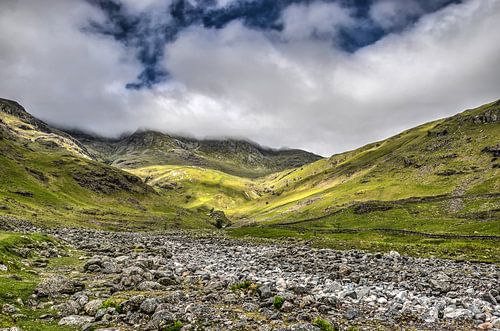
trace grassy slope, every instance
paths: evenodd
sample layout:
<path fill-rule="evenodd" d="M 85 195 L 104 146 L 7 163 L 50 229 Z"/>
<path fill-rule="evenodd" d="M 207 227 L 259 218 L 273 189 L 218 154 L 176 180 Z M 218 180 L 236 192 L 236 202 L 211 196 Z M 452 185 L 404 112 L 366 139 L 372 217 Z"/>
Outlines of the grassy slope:
<path fill-rule="evenodd" d="M 248 227 L 230 231 L 239 237 L 248 234 L 271 237 L 280 236 L 314 237 L 313 233 L 327 230 L 360 229 L 356 234 L 321 234 L 321 245 L 340 247 L 339 245 L 378 249 L 401 248 L 408 243 L 408 251 L 434 253 L 440 256 L 459 257 L 464 254 L 470 258 L 487 260 L 499 253 L 496 241 L 486 241 L 479 244 L 473 241 L 433 239 L 389 234 L 365 230 L 380 228 L 407 230 L 432 233 L 452 233 L 464 235 L 500 235 L 500 192 L 499 161 L 483 149 L 500 143 L 500 125 L 498 121 L 493 123 L 474 123 L 474 117 L 499 109 L 500 105 L 492 103 L 449 118 L 428 123 L 401 133 L 391 138 L 297 168 L 276 173 L 263 178 L 249 179 L 197 167 L 161 166 L 148 167 L 130 170 L 167 195 L 178 204 L 188 208 L 203 206 L 223 210 L 239 225 Z M 358 211 L 363 204 L 376 207 L 373 211 Z M 288 224 L 289 228 L 276 228 L 276 224 Z M 472 247 L 480 248 L 473 252 Z"/>
<path fill-rule="evenodd" d="M 141 228 L 160 229 L 178 227 L 196 228 L 203 227 L 211 227 L 206 212 L 201 213 L 196 210 L 188 210 L 166 203 L 165 199 L 138 178 L 123 171 L 83 157 L 75 150 L 37 138 L 36 130 L 28 129 L 30 136 L 21 135 L 16 129 L 18 124 L 7 114 L 0 112 L 0 196 L 0 215 L 10 215 L 48 224 L 80 225 L 120 229 L 129 228 Z"/>
<path fill-rule="evenodd" d="M 149 184 L 155 187 L 172 202 L 178 205 L 182 205 L 187 208 L 197 208 L 202 207 L 213 208 L 227 212 L 237 209 L 240 205 L 258 198 L 259 188 L 252 180 L 227 174 L 220 171 L 190 166 L 152 166 L 148 167 L 128 170 L 132 173 L 142 178 Z"/>
<path fill-rule="evenodd" d="M 483 151 L 484 147 L 495 146 L 500 140 L 500 123 L 474 124 L 471 118 L 493 108 L 497 110 L 500 106 L 490 104 L 445 120 L 435 121 L 404 132 L 386 140 L 366 146 L 354 151 L 334 156 L 297 169 L 272 175 L 261 182 L 275 195 L 268 195 L 258 202 L 241 209 L 242 214 L 250 214 L 256 221 L 280 221 L 312 218 L 328 214 L 357 202 L 374 200 L 385 201 L 392 201 L 414 197 L 423 197 L 443 195 L 449 196 L 464 195 L 471 199 L 448 208 L 444 202 L 440 209 L 455 214 L 462 212 L 493 210 L 500 208 L 498 198 L 487 199 L 491 204 L 479 203 L 480 199 L 472 194 L 500 193 L 500 181 L 498 163 L 490 154 Z M 436 132 L 446 132 L 444 136 Z"/>
<path fill-rule="evenodd" d="M 500 141 L 500 123 L 474 124 L 473 117 L 492 109 L 499 109 L 499 105 L 490 104 L 452 117 L 425 124 L 409 130 L 388 139 L 294 169 L 281 172 L 257 179 L 249 179 L 230 175 L 217 171 L 197 167 L 169 166 L 154 166 L 129 170 L 154 186 L 173 193 L 171 198 L 185 207 L 205 206 L 224 210 L 235 219 L 265 223 L 290 222 L 321 217 L 343 210 L 334 218 L 358 226 L 366 226 L 359 220 L 365 217 L 354 214 L 353 209 L 357 204 L 367 201 L 389 201 L 392 209 L 381 214 L 388 215 L 388 223 L 375 222 L 376 214 L 370 214 L 371 225 L 386 226 L 394 225 L 390 220 L 399 219 L 405 226 L 407 219 L 452 218 L 471 218 L 473 213 L 485 213 L 491 218 L 498 216 L 499 197 L 486 197 L 481 195 L 500 192 L 499 163 L 491 154 L 483 151 L 485 147 L 494 146 Z M 471 228 L 490 232 L 495 230 L 495 221 L 482 224 L 474 224 Z M 412 197 L 431 197 L 430 201 L 404 201 Z M 418 230 L 435 230 L 429 221 Z M 323 226 L 327 226 L 328 216 L 314 223 Z M 460 231 L 468 226 L 464 225 L 450 230 Z"/>

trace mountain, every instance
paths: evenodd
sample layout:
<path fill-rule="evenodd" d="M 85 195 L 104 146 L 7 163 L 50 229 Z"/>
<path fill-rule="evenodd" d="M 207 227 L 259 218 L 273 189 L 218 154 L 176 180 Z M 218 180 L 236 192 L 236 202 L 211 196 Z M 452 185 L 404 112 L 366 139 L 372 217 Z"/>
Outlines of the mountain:
<path fill-rule="evenodd" d="M 267 193 L 236 211 L 233 216 L 243 219 L 246 223 L 285 224 L 301 227 L 321 229 L 342 228 L 390 228 L 420 231 L 496 234 L 500 233 L 500 100 L 474 109 L 468 110 L 451 117 L 431 122 L 403 132 L 393 137 L 295 169 L 270 175 L 260 185 Z"/>
<path fill-rule="evenodd" d="M 167 229 L 180 228 L 212 228 L 233 224 L 227 233 L 237 236 L 246 236 L 319 238 L 320 244 L 340 248 L 350 247 L 374 250 L 406 249 L 417 255 L 422 252 L 448 257 L 461 256 L 488 261 L 499 252 L 495 242 L 500 235 L 500 100 L 407 130 L 387 139 L 324 159 L 301 151 L 273 151 L 245 141 L 201 141 L 148 131 L 138 132 L 117 140 L 109 140 L 81 134 L 72 135 L 53 128 L 31 116 L 19 104 L 0 99 L 0 215 L 9 215 L 52 224 L 66 224 L 113 228 Z M 467 238 L 486 239 L 476 243 Z M 463 240 L 450 242 L 454 235 Z M 318 159 L 304 165 L 305 160 Z"/>
<path fill-rule="evenodd" d="M 393 137 L 299 167 L 278 172 L 262 178 L 252 179 L 194 166 L 155 165 L 127 170 L 140 177 L 174 203 L 187 208 L 213 208 L 224 211 L 236 225 L 245 226 L 284 226 L 319 230 L 387 228 L 416 231 L 493 234 L 499 232 L 500 206 L 500 113 L 500 100 L 472 110 L 468 110 L 451 117 L 431 122 L 403 132 Z"/>
<path fill-rule="evenodd" d="M 135 169 L 148 166 L 163 165 L 173 165 L 194 166 L 219 170 L 228 174 L 246 177 L 257 177 L 284 170 L 297 167 L 319 160 L 320 156 L 305 151 L 293 149 L 270 149 L 248 141 L 231 139 L 221 140 L 199 140 L 191 138 L 173 136 L 155 131 L 138 131 L 130 135 L 117 139 L 108 139 L 96 137 L 87 134 L 75 132 L 68 132 L 103 161 L 116 167 L 124 169 Z"/>
<path fill-rule="evenodd" d="M 10 100 L 0 99 L 0 215 L 20 217 L 47 224 L 69 224 L 122 229 L 133 228 L 212 227 L 213 219 L 207 211 L 189 210 L 169 204 L 150 186 L 134 175 L 111 166 L 95 161 L 96 156 L 78 141 L 69 135 L 54 128 L 28 114 L 20 105 Z"/>

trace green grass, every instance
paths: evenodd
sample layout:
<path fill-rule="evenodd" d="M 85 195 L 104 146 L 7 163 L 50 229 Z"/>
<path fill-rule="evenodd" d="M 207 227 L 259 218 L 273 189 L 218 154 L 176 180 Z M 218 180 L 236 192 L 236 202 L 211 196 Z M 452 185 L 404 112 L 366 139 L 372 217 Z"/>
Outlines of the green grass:
<path fill-rule="evenodd" d="M 180 331 L 184 325 L 181 321 L 175 321 L 174 323 L 163 328 L 162 331 Z"/>
<path fill-rule="evenodd" d="M 290 238 L 294 238 L 321 248 L 331 248 L 340 250 L 357 249 L 373 252 L 387 252 L 395 250 L 414 257 L 434 257 L 458 260 L 465 260 L 500 263 L 500 248 L 498 241 L 488 240 L 444 239 L 438 239 L 402 234 L 391 234 L 375 231 L 364 231 L 349 233 L 320 233 L 310 229 L 291 229 L 256 227 L 247 227 L 227 230 L 229 235 L 236 238 L 252 240 L 256 238 L 262 238 L 276 240 L 286 240 Z"/>
<path fill-rule="evenodd" d="M 273 306 L 277 309 L 281 309 L 285 301 L 283 297 L 279 296 L 275 296 L 273 300 Z"/>
<path fill-rule="evenodd" d="M 328 321 L 319 317 L 317 317 L 317 318 L 313 320 L 312 325 L 317 327 L 322 331 L 337 331 L 337 329 Z"/>
<path fill-rule="evenodd" d="M 104 301 L 101 308 L 113 308 L 119 313 L 123 312 L 122 311 L 121 303 L 125 301 L 125 299 L 118 297 L 110 297 Z"/>
<path fill-rule="evenodd" d="M 7 303 L 16 306 L 25 317 L 17 320 L 8 315 L 0 314 L 0 327 L 5 327 L 18 326 L 25 330 L 58 330 L 62 331 L 74 329 L 69 327 L 58 326 L 57 322 L 43 321 L 39 320 L 39 316 L 48 313 L 54 313 L 48 309 L 31 310 L 29 307 L 19 304 L 18 300 L 21 299 L 25 304 L 41 279 L 27 264 L 39 258 L 31 252 L 26 258 L 20 254 L 20 250 L 24 248 L 42 247 L 45 242 L 55 242 L 52 238 L 43 235 L 33 234 L 28 235 L 16 233 L 0 232 L 0 262 L 8 266 L 7 272 L 0 272 L 0 306 Z M 65 264 L 69 262 L 69 257 L 64 258 L 54 258 L 50 260 L 49 268 L 63 264 L 58 259 L 64 259 Z M 73 264 L 80 263 L 75 261 L 73 256 Z"/>

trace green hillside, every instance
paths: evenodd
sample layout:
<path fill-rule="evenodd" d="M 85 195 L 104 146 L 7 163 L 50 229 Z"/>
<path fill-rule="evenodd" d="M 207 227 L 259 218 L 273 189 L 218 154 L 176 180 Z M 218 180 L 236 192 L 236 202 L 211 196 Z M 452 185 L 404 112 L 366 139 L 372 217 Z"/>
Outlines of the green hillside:
<path fill-rule="evenodd" d="M 160 191 L 166 194 L 178 204 L 188 208 L 203 206 L 223 210 L 239 225 L 286 223 L 303 221 L 302 225 L 323 227 L 338 226 L 341 214 L 350 227 L 383 226 L 392 227 L 395 219 L 411 219 L 413 223 L 399 222 L 398 227 L 416 230 L 433 230 L 434 224 L 429 219 L 452 219 L 461 224 L 441 231 L 480 231 L 486 233 L 499 231 L 498 223 L 486 220 L 500 218 L 500 184 L 498 155 L 500 138 L 500 102 L 496 102 L 408 130 L 388 139 L 303 166 L 256 179 L 249 179 L 198 167 L 160 165 L 129 170 Z M 378 212 L 384 221 L 377 224 L 373 221 Z M 370 219 L 370 225 L 361 221 Z M 476 219 L 487 221 L 478 223 Z M 417 205 L 421 210 L 414 210 Z"/>
<path fill-rule="evenodd" d="M 429 197 L 447 198 L 448 207 L 443 209 L 454 215 L 460 215 L 467 212 L 467 203 L 461 198 L 490 199 L 492 203 L 484 205 L 480 211 L 498 216 L 499 201 L 495 194 L 500 192 L 499 162 L 498 158 L 500 138 L 500 101 L 467 111 L 450 118 L 436 121 L 408 130 L 388 139 L 289 171 L 283 172 L 267 177 L 263 183 L 272 193 L 246 208 L 253 219 L 265 221 L 307 219 L 332 213 L 340 209 L 366 201 L 399 201 L 403 199 Z"/>
<path fill-rule="evenodd" d="M 425 124 L 379 142 L 293 169 L 287 170 L 256 179 L 243 178 L 200 167 L 156 166 L 130 170 L 178 205 L 188 208 L 197 208 L 201 206 L 223 210 L 233 223 L 233 227 L 229 232 L 235 236 L 294 237 L 318 241 L 318 245 L 340 248 L 352 247 L 373 250 L 405 249 L 410 253 L 485 260 L 500 254 L 496 240 L 477 241 L 466 239 L 446 239 L 448 235 L 469 236 L 500 236 L 500 100 L 459 114 L 455 116 Z M 417 233 L 444 235 L 434 239 Z"/>
<path fill-rule="evenodd" d="M 188 210 L 169 204 L 156 192 L 137 177 L 121 170 L 92 160 L 91 155 L 73 138 L 52 129 L 41 121 L 27 120 L 29 115 L 17 104 L 0 99 L 0 215 L 13 216 L 52 225 L 61 224 L 122 229 L 140 227 L 138 228 L 205 227 L 212 227 L 206 211 Z"/>

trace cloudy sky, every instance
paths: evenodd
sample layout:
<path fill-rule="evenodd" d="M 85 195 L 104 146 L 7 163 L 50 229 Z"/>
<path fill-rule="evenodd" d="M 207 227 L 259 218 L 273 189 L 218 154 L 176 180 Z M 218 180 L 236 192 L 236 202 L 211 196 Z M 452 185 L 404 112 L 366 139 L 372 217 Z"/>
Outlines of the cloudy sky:
<path fill-rule="evenodd" d="M 18 100 L 33 114 L 55 125 L 82 129 L 106 136 L 115 136 L 141 128 L 150 128 L 170 133 L 204 137 L 241 137 L 274 147 L 296 147 L 327 155 L 347 150 L 389 136 L 407 128 L 500 98 L 500 0 L 358 0 L 76 0 L 0 0 L 0 96 Z"/>

